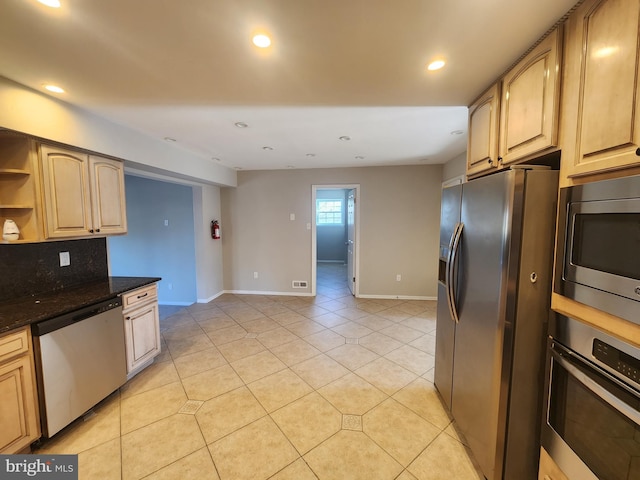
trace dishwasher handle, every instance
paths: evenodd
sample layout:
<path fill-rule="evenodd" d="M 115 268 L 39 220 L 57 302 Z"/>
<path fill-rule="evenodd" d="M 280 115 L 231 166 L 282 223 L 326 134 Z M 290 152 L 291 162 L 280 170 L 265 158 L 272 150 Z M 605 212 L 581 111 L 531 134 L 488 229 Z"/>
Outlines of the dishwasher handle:
<path fill-rule="evenodd" d="M 32 324 L 32 336 L 41 336 L 67 326 L 87 319 L 91 317 L 115 308 L 122 307 L 122 301 L 120 297 L 116 297 L 101 301 L 64 314 L 36 323 Z"/>

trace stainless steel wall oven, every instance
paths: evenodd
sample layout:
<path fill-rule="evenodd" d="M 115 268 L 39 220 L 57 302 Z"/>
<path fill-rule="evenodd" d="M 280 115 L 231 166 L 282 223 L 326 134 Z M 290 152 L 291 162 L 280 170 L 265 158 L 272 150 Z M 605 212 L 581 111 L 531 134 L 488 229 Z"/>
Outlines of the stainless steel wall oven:
<path fill-rule="evenodd" d="M 640 176 L 630 176 L 618 179 L 594 182 L 561 189 L 560 194 L 558 251 L 555 285 L 556 292 L 569 298 L 630 321 L 640 324 Z"/>
<path fill-rule="evenodd" d="M 640 479 L 640 349 L 577 320 L 558 315 L 551 330 L 545 391 L 546 407 L 545 420 L 542 429 L 542 445 L 569 478 L 584 480 L 619 480 Z"/>

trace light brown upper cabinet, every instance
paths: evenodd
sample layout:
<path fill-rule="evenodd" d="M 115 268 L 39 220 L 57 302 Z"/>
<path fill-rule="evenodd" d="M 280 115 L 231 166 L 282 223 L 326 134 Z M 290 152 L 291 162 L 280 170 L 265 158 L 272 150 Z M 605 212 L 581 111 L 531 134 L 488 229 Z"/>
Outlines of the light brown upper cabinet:
<path fill-rule="evenodd" d="M 508 165 L 543 153 L 558 146 L 558 119 L 560 91 L 560 69 L 562 38 L 562 28 L 556 28 L 535 47 L 513 68 L 503 77 L 500 113 L 499 155 L 501 164 Z"/>
<path fill-rule="evenodd" d="M 107 235 L 116 234 L 122 234 L 127 232 L 123 161 L 109 159 L 92 155 L 89 158 L 92 213 L 95 232 Z"/>
<path fill-rule="evenodd" d="M 467 159 L 467 176 L 473 176 L 493 170 L 498 167 L 498 158 L 497 139 L 499 123 L 499 115 L 500 91 L 499 84 L 494 84 L 475 101 L 469 108 L 469 115 Z"/>
<path fill-rule="evenodd" d="M 558 146 L 560 85 L 561 79 L 562 27 L 557 27 L 542 39 L 512 68 L 495 84 L 478 98 L 469 108 L 469 134 L 467 156 L 467 176 L 471 178 L 483 174 L 557 150 Z"/>
<path fill-rule="evenodd" d="M 43 200 L 45 216 L 45 238 L 63 238 L 126 233 L 126 215 L 124 195 L 124 175 L 122 162 L 88 155 L 80 152 L 42 145 L 40 150 L 43 184 Z"/>
<path fill-rule="evenodd" d="M 639 49 L 638 41 L 640 18 L 640 2 L 636 0 L 586 0 L 569 18 L 566 24 L 565 66 L 561 132 L 563 147 L 561 166 L 562 182 L 569 184 L 581 177 L 591 174 L 611 172 L 625 168 L 640 165 L 640 104 Z"/>
<path fill-rule="evenodd" d="M 40 212 L 39 208 L 40 204 L 40 181 L 38 163 L 36 152 L 35 141 L 25 136 L 6 131 L 0 131 L 0 230 L 3 226 L 6 219 L 14 220 L 19 229 L 19 235 L 18 240 L 10 240 L 11 243 L 29 242 L 42 240 L 42 233 Z M 0 242 L 4 241 L 0 234 Z"/>

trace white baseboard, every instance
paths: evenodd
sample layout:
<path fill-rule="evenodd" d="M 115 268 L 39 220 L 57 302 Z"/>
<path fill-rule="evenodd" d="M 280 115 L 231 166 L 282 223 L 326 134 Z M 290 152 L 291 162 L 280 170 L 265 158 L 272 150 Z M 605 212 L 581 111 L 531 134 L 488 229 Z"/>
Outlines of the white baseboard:
<path fill-rule="evenodd" d="M 256 295 L 296 296 L 304 297 L 315 296 L 314 294 L 303 292 L 287 292 L 265 291 L 235 290 L 225 290 L 205 299 L 197 299 L 196 303 L 206 304 L 225 294 Z M 410 300 L 429 300 L 436 301 L 438 297 L 428 296 L 387 295 L 379 295 L 359 294 L 356 298 L 371 299 L 387 299 Z M 174 306 L 188 306 L 194 304 L 187 302 L 159 302 L 159 305 Z"/>
<path fill-rule="evenodd" d="M 316 296 L 310 293 L 300 292 L 287 292 L 265 291 L 235 290 L 225 290 L 211 299 L 216 298 L 224 293 L 244 295 L 266 295 L 289 296 L 298 296 L 305 297 Z M 411 300 L 437 300 L 437 297 L 429 296 L 418 296 L 396 295 L 373 295 L 361 294 L 357 296 L 357 298 L 372 299 L 388 299 Z"/>
<path fill-rule="evenodd" d="M 417 296 L 395 295 L 374 295 L 360 294 L 357 298 L 374 299 L 388 299 L 411 300 L 437 300 L 437 297 L 427 296 Z"/>
<path fill-rule="evenodd" d="M 314 296 L 310 293 L 300 292 L 286 292 L 264 291 L 260 291 L 238 290 L 226 290 L 222 293 L 236 294 L 251 295 L 267 295 L 290 296 L 305 296 L 303 297 Z"/>
<path fill-rule="evenodd" d="M 208 298 L 204 299 L 197 299 L 197 303 L 201 303 L 205 304 L 210 302 L 214 300 L 219 297 L 225 293 L 227 293 L 225 291 L 221 291 Z"/>

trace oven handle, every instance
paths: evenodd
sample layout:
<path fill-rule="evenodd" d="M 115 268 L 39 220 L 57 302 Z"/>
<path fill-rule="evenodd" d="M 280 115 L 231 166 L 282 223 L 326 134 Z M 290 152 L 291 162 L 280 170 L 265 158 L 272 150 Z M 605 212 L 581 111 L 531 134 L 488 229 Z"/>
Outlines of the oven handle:
<path fill-rule="evenodd" d="M 551 350 L 552 357 L 557 362 L 586 387 L 616 410 L 640 426 L 640 413 L 635 409 L 624 402 L 604 388 L 585 374 L 555 351 Z"/>

